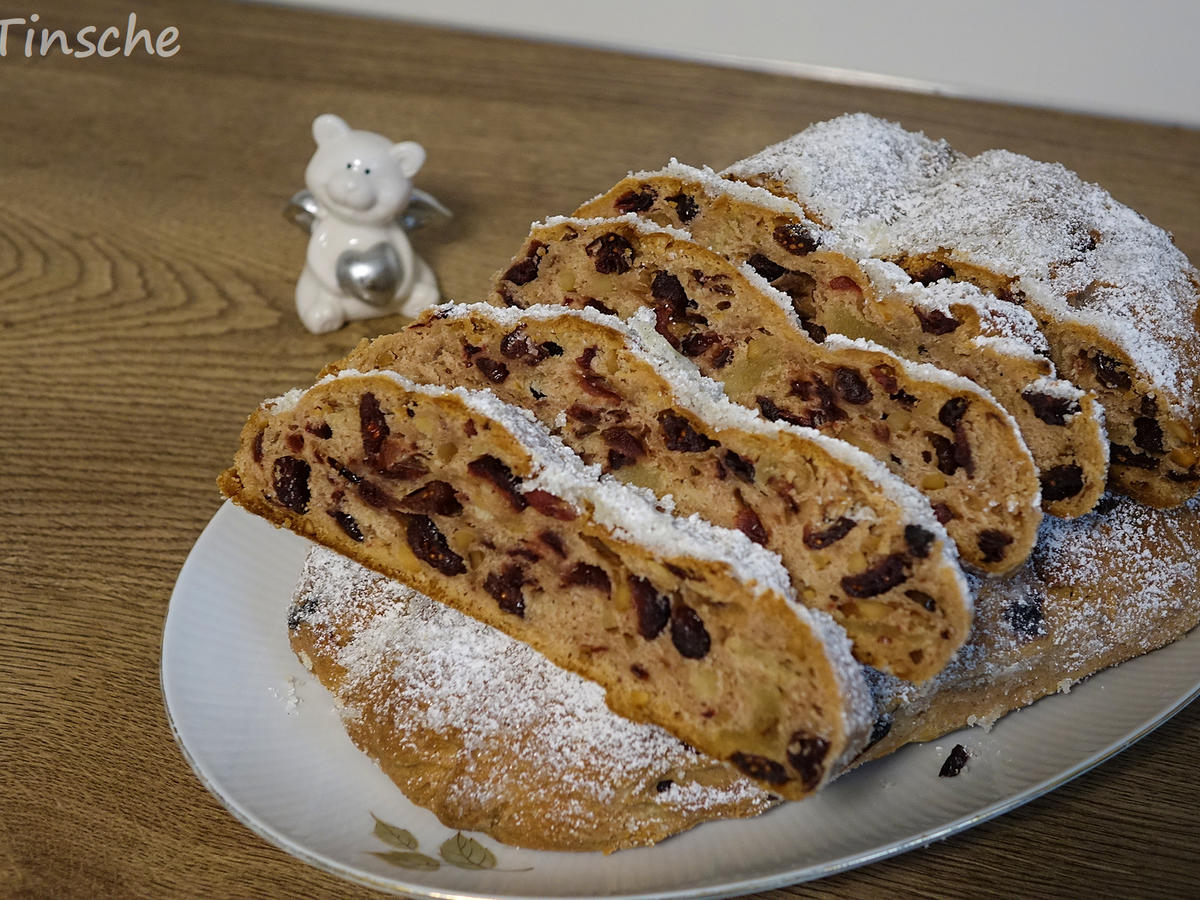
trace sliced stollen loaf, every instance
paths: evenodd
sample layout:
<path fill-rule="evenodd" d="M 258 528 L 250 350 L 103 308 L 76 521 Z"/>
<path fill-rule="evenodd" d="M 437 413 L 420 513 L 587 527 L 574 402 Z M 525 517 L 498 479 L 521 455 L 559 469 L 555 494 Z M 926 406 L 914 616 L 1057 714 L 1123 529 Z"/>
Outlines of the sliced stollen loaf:
<path fill-rule="evenodd" d="M 906 361 L 874 343 L 832 335 L 818 344 L 803 331 L 788 298 L 751 271 L 692 241 L 687 234 L 629 214 L 613 219 L 555 219 L 535 225 L 519 256 L 496 276 L 493 303 L 524 308 L 541 303 L 594 307 L 627 319 L 648 306 L 655 313 L 657 331 L 706 375 L 721 382 L 731 400 L 759 410 L 766 418 L 809 427 L 849 442 L 871 454 L 928 496 L 965 562 L 991 574 L 1010 570 L 1029 554 L 1040 518 L 1038 477 L 1033 461 L 1011 417 L 979 385 L 930 365 Z"/>
<path fill-rule="evenodd" d="M 999 149 L 966 158 L 944 143 L 859 113 L 824 122 L 729 167 L 724 174 L 799 201 L 811 217 L 864 248 L 867 255 L 893 260 L 921 281 L 950 278 L 972 282 L 1004 300 L 1024 307 L 1038 320 L 1060 373 L 1083 388 L 1095 392 L 1104 406 L 1111 445 L 1111 485 L 1157 508 L 1177 505 L 1196 493 L 1200 480 L 1200 275 L 1173 243 L 1169 234 L 1061 165 L 1040 162 Z"/>
<path fill-rule="evenodd" d="M 602 687 L 556 666 L 526 645 L 326 548 L 311 549 L 295 592 L 289 619 L 289 635 L 294 652 L 331 693 L 348 734 L 414 802 L 433 811 L 447 827 L 484 832 L 505 843 L 542 850 L 605 851 L 648 845 L 710 819 L 753 816 L 775 804 L 771 796 L 728 766 L 699 753 L 656 726 L 630 722 L 607 709 Z"/>
<path fill-rule="evenodd" d="M 893 265 L 861 257 L 870 250 L 863 236 L 845 235 L 812 221 L 798 204 L 762 188 L 720 178 L 713 171 L 673 163 L 661 171 L 634 173 L 580 208 L 577 215 L 610 215 L 632 212 L 659 223 L 684 229 L 699 243 L 747 265 L 788 295 L 805 330 L 819 342 L 829 333 L 868 338 L 908 359 L 929 362 L 980 383 L 1014 417 L 1039 469 L 1045 511 L 1060 516 L 1080 515 L 1093 507 L 1103 492 L 1108 470 L 1108 443 L 1103 424 L 1103 411 L 1095 396 L 1058 377 L 1037 322 L 1028 311 L 969 285 L 926 287 Z M 837 177 L 870 179 L 871 166 L 864 173 L 854 168 Z"/>
<path fill-rule="evenodd" d="M 861 668 L 853 659 L 846 633 L 826 615 L 798 605 L 779 558 L 736 531 L 717 528 L 697 518 L 676 518 L 656 507 L 651 494 L 598 475 L 524 411 L 488 393 L 418 385 L 390 371 L 346 371 L 262 405 L 248 418 L 234 464 L 218 481 L 226 495 L 250 511 L 314 540 L 524 641 L 558 664 L 604 685 L 612 710 L 631 719 L 656 723 L 704 753 L 732 764 L 776 794 L 795 800 L 821 787 L 860 747 L 871 717 Z"/>
<path fill-rule="evenodd" d="M 326 371 L 386 369 L 433 384 L 491 389 L 501 400 L 525 407 L 582 458 L 621 479 L 673 498 L 676 513 L 699 514 L 716 525 L 742 530 L 750 539 L 780 554 L 801 603 L 828 612 L 848 631 L 857 660 L 901 677 L 922 682 L 942 669 L 969 634 L 971 602 L 952 544 L 924 497 L 862 451 L 808 429 L 766 419 L 726 398 L 718 384 L 702 376 L 653 330 L 653 321 L 627 324 L 594 310 L 535 305 L 526 310 L 478 304 L 434 308 L 403 331 L 364 342 Z"/>
<path fill-rule="evenodd" d="M 1010 578 L 979 583 L 978 612 L 971 640 L 940 676 L 919 687 L 886 677 L 876 684 L 883 713 L 875 733 L 879 740 L 864 754 L 862 761 L 884 755 L 909 742 L 928 741 L 968 725 L 990 725 L 1003 715 L 1056 692 L 1064 692 L 1089 675 L 1171 643 L 1195 628 L 1200 619 L 1200 503 L 1195 499 L 1173 510 L 1153 510 L 1121 495 L 1108 494 L 1092 515 L 1069 521 L 1046 519 L 1030 562 Z"/>

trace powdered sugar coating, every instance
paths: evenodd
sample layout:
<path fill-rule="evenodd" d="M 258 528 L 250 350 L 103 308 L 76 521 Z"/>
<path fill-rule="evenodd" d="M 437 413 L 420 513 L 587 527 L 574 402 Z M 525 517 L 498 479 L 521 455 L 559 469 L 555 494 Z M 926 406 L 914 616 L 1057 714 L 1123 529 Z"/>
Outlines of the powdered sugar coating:
<path fill-rule="evenodd" d="M 728 168 L 720 174 L 736 178 L 750 178 L 769 172 L 783 183 L 812 217 L 842 232 L 859 232 L 865 237 L 877 227 L 895 222 L 905 211 L 911 195 L 937 182 L 960 157 L 946 142 L 929 140 L 924 134 L 906 131 L 897 124 L 859 112 L 819 123 Z"/>
<path fill-rule="evenodd" d="M 1129 354 L 1155 385 L 1178 397 L 1195 394 L 1195 373 L 1180 363 L 1179 348 L 1195 346 L 1197 286 L 1189 279 L 1197 274 L 1166 233 L 1118 202 L 1099 186 L 1085 182 L 1060 164 L 1039 162 L 997 149 L 958 164 L 944 181 L 914 199 L 906 215 L 892 226 L 880 248 L 882 254 L 931 252 L 948 247 L 954 256 L 1016 280 L 1015 286 L 1059 319 L 1093 326 Z"/>
<path fill-rule="evenodd" d="M 777 181 L 807 209 L 850 242 L 864 242 L 870 256 L 890 257 L 940 252 L 1007 279 L 1053 319 L 1096 329 L 1131 358 L 1154 390 L 1165 392 L 1174 415 L 1191 417 L 1200 388 L 1196 362 L 1199 275 L 1163 230 L 1057 163 L 1043 163 L 1003 150 L 989 151 L 968 159 L 944 144 L 862 113 L 826 121 L 728 168 L 723 174 L 739 178 L 767 178 Z"/>
<path fill-rule="evenodd" d="M 769 796 L 750 781 L 735 775 L 725 786 L 707 786 L 683 780 L 660 792 L 653 788 L 657 780 L 675 780 L 684 769 L 712 763 L 658 726 L 632 723 L 607 709 L 602 687 L 558 667 L 523 643 L 324 548 L 315 548 L 307 558 L 294 603 L 320 635 L 322 626 L 334 626 L 350 638 L 340 647 L 332 640 L 324 646 L 346 673 L 338 698 L 369 696 L 372 705 L 391 718 L 399 735 L 421 729 L 451 735 L 464 751 L 454 790 L 474 794 L 473 806 L 487 804 L 489 797 L 527 795 L 530 786 L 511 782 L 532 767 L 569 800 L 541 813 L 556 817 L 561 825 L 586 832 L 624 790 L 640 789 L 652 803 L 671 810 L 700 814 L 748 804 L 757 812 L 774 805 Z M 523 768 L 513 771 L 490 763 L 476 768 L 476 756 L 485 748 L 506 747 L 520 736 Z"/>
<path fill-rule="evenodd" d="M 1018 354 L 1045 356 L 1049 351 L 1049 346 L 1035 318 L 1022 307 L 1002 301 L 972 284 L 944 279 L 925 285 L 913 281 L 903 269 L 891 262 L 874 259 L 862 259 L 858 264 L 871 280 L 871 285 L 879 296 L 890 294 L 902 298 L 912 306 L 924 309 L 936 309 L 949 314 L 952 304 L 966 305 L 973 309 L 979 317 L 981 334 L 992 337 L 1007 338 L 1026 345 Z"/>
<path fill-rule="evenodd" d="M 603 217 L 581 218 L 565 216 L 554 216 L 531 225 L 531 232 L 543 228 L 552 228 L 566 226 L 583 229 L 615 222 L 631 226 L 640 233 L 666 233 L 678 239 L 690 240 L 690 236 L 685 231 L 669 225 L 659 225 L 641 217 L 634 213 L 627 213 L 614 217 Z"/>
<path fill-rule="evenodd" d="M 919 687 L 883 675 L 875 682 L 885 702 L 899 702 L 915 713 L 937 703 L 938 694 L 975 689 L 1002 688 L 1041 669 L 1054 682 L 1068 687 L 1093 669 L 1095 662 L 1120 649 L 1124 658 L 1154 649 L 1188 614 L 1195 620 L 1200 561 L 1189 542 L 1195 542 L 1195 517 L 1200 508 L 1200 499 L 1194 498 L 1182 507 L 1166 511 L 1150 509 L 1130 499 L 1106 494 L 1097 511 L 1073 520 L 1046 518 L 1041 527 L 1038 541 L 1029 561 L 1013 576 L 1000 580 L 971 579 L 978 585 L 976 629 L 971 638 L 941 674 Z M 1019 608 L 1038 608 L 1041 618 L 1013 614 Z M 1031 622 L 1037 625 L 1035 635 L 1028 634 Z M 1013 623 L 1025 624 L 1025 633 Z"/>

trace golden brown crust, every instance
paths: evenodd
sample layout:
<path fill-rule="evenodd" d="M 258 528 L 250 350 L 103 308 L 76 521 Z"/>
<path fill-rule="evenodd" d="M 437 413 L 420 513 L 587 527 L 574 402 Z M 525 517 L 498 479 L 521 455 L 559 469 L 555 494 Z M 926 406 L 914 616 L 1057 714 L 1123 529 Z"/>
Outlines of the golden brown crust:
<path fill-rule="evenodd" d="M 627 722 L 606 709 L 601 689 L 557 668 L 530 649 L 407 588 L 322 549 L 310 552 L 294 596 L 288 625 L 293 651 L 333 696 L 348 734 L 415 803 L 433 811 L 448 828 L 484 832 L 505 843 L 541 850 L 605 851 L 648 845 L 707 820 L 755 815 L 774 804 L 771 798 L 729 767 L 701 755 L 655 727 Z"/>

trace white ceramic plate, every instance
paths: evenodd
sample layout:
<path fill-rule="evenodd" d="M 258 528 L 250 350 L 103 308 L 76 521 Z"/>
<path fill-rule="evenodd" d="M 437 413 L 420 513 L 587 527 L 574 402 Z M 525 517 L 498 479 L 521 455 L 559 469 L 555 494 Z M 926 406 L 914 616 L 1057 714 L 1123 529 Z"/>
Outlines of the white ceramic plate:
<path fill-rule="evenodd" d="M 177 579 L 164 631 L 161 684 L 178 743 L 203 783 L 248 827 L 291 854 L 344 878 L 419 898 L 688 898 L 733 896 L 829 875 L 928 843 L 1005 812 L 1063 783 L 1124 748 L 1173 715 L 1200 692 L 1200 639 L 1195 634 L 1002 719 L 991 731 L 968 729 L 931 744 L 910 746 L 843 778 L 815 797 L 750 820 L 710 823 L 654 847 L 608 855 L 527 851 L 504 846 L 482 835 L 460 837 L 409 801 L 345 736 L 329 696 L 291 654 L 286 637 L 285 614 L 307 547 L 306 542 L 226 503 L 201 535 Z M 958 778 L 938 778 L 940 765 L 956 742 L 966 745 L 972 758 Z M 406 832 L 388 841 L 380 837 L 376 818 Z"/>

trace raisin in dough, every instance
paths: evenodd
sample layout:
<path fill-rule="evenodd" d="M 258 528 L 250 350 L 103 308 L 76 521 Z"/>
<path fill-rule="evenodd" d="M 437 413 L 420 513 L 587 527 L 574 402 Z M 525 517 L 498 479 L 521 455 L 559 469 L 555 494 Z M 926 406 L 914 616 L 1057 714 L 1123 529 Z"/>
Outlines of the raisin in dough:
<path fill-rule="evenodd" d="M 311 549 L 296 589 L 288 622 L 292 650 L 331 693 L 348 734 L 416 804 L 430 809 L 449 828 L 484 832 L 505 843 L 540 850 L 605 851 L 648 845 L 711 819 L 753 816 L 774 805 L 771 796 L 724 764 L 698 753 L 658 727 L 627 721 L 608 710 L 601 687 L 556 666 L 524 644 L 327 549 Z"/>
<path fill-rule="evenodd" d="M 926 287 L 894 265 L 863 258 L 865 242 L 851 240 L 812 221 L 798 204 L 760 188 L 719 178 L 712 172 L 675 163 L 660 171 L 633 174 L 579 209 L 579 215 L 609 215 L 633 211 L 656 222 L 686 229 L 697 241 L 749 266 L 789 296 L 804 328 L 817 341 L 830 332 L 869 339 L 911 360 L 929 362 L 980 383 L 1014 417 L 1038 467 L 1044 511 L 1067 518 L 1091 510 L 1103 492 L 1108 470 L 1108 445 L 1102 409 L 1094 394 L 1058 377 L 1036 319 L 1028 311 L 966 284 L 954 289 L 941 282 Z"/>
<path fill-rule="evenodd" d="M 830 613 L 849 633 L 857 660 L 907 679 L 922 681 L 939 672 L 966 638 L 970 625 L 970 598 L 949 539 L 924 497 L 857 448 L 784 422 L 770 422 L 746 408 L 729 402 L 716 383 L 702 377 L 648 325 L 639 334 L 616 318 L 593 311 L 544 306 L 521 310 L 479 304 L 434 308 L 401 332 L 366 341 L 328 370 L 384 368 L 432 383 L 490 389 L 502 400 L 526 407 L 584 460 L 621 479 L 674 498 L 676 513 L 701 515 L 714 524 L 743 531 L 747 537 L 780 554 L 801 602 Z"/>
<path fill-rule="evenodd" d="M 259 406 L 244 428 L 234 466 L 219 479 L 222 488 L 237 504 L 446 603 L 533 646 L 561 666 L 603 684 L 612 710 L 629 718 L 657 724 L 704 753 L 732 764 L 779 796 L 796 800 L 818 789 L 860 748 L 871 718 L 869 696 L 844 631 L 825 614 L 799 605 L 778 558 L 738 532 L 668 515 L 653 504 L 651 495 L 610 479 L 585 465 L 526 411 L 501 402 L 489 393 L 418 385 L 392 372 L 347 371 Z"/>
<path fill-rule="evenodd" d="M 971 640 L 941 675 L 920 687 L 883 677 L 877 685 L 883 714 L 877 723 L 877 742 L 864 755 L 864 760 L 887 754 L 909 742 L 928 741 L 971 724 L 989 726 L 1004 714 L 1071 686 L 1091 674 L 1173 642 L 1196 627 L 1200 615 L 1200 503 L 1195 499 L 1170 511 L 1147 508 L 1126 497 L 1110 493 L 1093 514 L 1070 521 L 1047 519 L 1030 561 L 1011 577 L 979 584 L 977 623 Z"/>
<path fill-rule="evenodd" d="M 688 235 L 629 214 L 613 219 L 557 219 L 535 225 L 520 255 L 496 277 L 492 302 L 517 307 L 546 303 L 589 306 L 627 318 L 646 306 L 654 311 L 659 332 L 710 377 L 722 382 L 731 400 L 758 409 L 766 418 L 814 428 L 852 443 L 884 462 L 894 473 L 927 494 L 965 562 L 989 574 L 1011 570 L 1029 554 L 1041 516 L 1037 470 L 1012 418 L 975 383 L 926 364 L 907 362 L 876 344 L 835 335 L 818 344 L 801 328 L 789 300 L 752 271 L 692 242 Z"/>
<path fill-rule="evenodd" d="M 893 260 L 919 279 L 953 278 L 972 282 L 1002 299 L 1023 306 L 1036 317 L 1050 345 L 1051 357 L 1064 377 L 1097 394 L 1105 409 L 1111 448 L 1111 486 L 1160 509 L 1177 505 L 1196 493 L 1200 480 L 1200 349 L 1197 320 L 1200 274 L 1174 245 L 1169 234 L 1064 167 L 996 149 L 971 158 L 896 124 L 860 114 L 821 123 L 730 167 L 725 174 L 798 200 L 814 218 L 867 247 L 869 255 Z M 852 160 L 856 178 L 832 174 Z"/>

